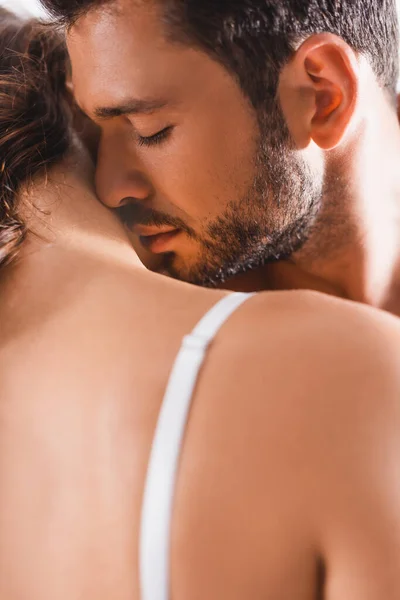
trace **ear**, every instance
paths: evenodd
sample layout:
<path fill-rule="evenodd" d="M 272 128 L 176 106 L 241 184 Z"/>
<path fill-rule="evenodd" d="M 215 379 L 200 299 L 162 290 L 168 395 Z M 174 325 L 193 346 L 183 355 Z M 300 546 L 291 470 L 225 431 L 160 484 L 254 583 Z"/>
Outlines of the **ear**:
<path fill-rule="evenodd" d="M 281 72 L 278 95 L 289 129 L 299 148 L 305 148 L 312 139 L 322 150 L 330 150 L 340 145 L 348 130 L 355 112 L 359 90 L 359 66 L 355 52 L 340 37 L 330 34 L 320 34 L 311 37 L 298 49 L 294 56 Z"/>

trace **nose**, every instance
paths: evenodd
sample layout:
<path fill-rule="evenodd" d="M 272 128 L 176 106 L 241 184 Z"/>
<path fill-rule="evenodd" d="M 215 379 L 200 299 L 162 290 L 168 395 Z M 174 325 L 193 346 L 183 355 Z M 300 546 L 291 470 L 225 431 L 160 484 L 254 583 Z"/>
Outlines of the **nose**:
<path fill-rule="evenodd" d="M 102 136 L 99 146 L 96 174 L 96 188 L 99 199 L 107 206 L 111 208 L 118 208 L 128 203 L 132 199 L 141 201 L 145 201 L 154 193 L 150 182 L 144 171 L 141 167 L 137 157 L 133 156 L 129 149 L 119 146 L 117 148 L 112 139 Z"/>

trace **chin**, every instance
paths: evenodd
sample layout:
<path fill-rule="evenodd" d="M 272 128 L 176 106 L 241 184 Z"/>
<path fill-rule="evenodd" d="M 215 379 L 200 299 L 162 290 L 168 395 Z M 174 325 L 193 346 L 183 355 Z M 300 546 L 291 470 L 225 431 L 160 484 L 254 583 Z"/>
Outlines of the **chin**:
<path fill-rule="evenodd" d="M 170 253 L 163 256 L 163 265 L 162 270 L 164 274 L 168 274 L 171 278 L 185 282 L 199 285 L 203 285 L 197 281 L 200 270 L 198 264 L 187 257 L 184 257 L 175 253 Z"/>

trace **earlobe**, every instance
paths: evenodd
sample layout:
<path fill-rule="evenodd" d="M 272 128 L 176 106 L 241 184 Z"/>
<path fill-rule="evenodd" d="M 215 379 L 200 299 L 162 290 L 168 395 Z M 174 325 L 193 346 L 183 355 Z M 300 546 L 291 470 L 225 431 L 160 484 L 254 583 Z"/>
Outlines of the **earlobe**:
<path fill-rule="evenodd" d="M 338 146 L 345 137 L 353 118 L 356 106 L 359 85 L 357 60 L 354 52 L 342 39 L 330 34 L 322 34 L 310 37 L 298 50 L 290 62 L 285 68 L 281 78 L 280 93 L 281 104 L 290 128 L 300 141 L 313 140 L 322 150 L 331 150 Z M 291 101 L 287 97 L 287 86 L 291 80 Z M 294 110 L 297 101 L 299 110 Z"/>

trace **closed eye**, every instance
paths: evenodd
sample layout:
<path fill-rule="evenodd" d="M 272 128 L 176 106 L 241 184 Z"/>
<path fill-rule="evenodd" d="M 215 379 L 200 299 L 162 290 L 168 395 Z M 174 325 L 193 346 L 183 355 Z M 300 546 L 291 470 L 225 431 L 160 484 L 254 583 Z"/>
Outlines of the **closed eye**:
<path fill-rule="evenodd" d="M 137 141 L 140 146 L 151 146 L 158 145 L 165 141 L 169 136 L 174 126 L 169 126 L 153 135 L 148 137 L 137 135 Z"/>

